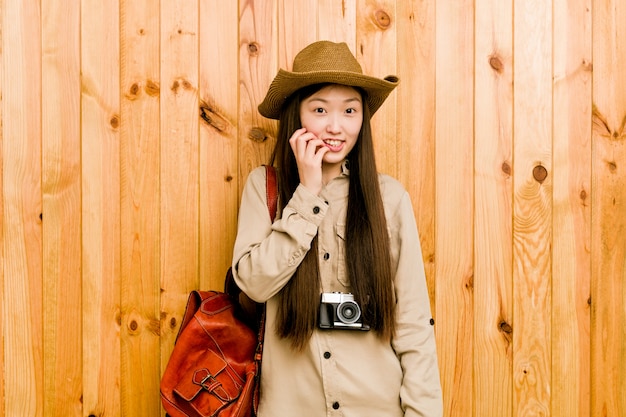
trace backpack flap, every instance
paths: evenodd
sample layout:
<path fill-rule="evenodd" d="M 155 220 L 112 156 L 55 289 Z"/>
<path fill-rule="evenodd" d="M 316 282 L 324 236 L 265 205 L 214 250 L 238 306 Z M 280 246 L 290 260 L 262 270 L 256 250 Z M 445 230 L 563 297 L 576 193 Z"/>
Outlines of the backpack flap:
<path fill-rule="evenodd" d="M 202 416 L 208 416 L 212 415 L 237 399 L 242 391 L 245 381 L 240 378 L 235 371 L 230 368 L 224 358 L 208 348 L 199 359 L 180 379 L 174 390 L 174 394 L 186 401 Z"/>

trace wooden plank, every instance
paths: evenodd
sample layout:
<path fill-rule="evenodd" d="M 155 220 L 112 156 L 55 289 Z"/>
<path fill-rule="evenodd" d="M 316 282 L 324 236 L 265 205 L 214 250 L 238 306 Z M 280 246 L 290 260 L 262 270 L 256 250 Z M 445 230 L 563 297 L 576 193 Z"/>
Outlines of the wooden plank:
<path fill-rule="evenodd" d="M 291 71 L 293 60 L 298 52 L 311 43 L 318 40 L 318 10 L 317 6 L 318 0 L 302 0 L 295 2 L 288 0 L 278 0 L 277 8 L 278 10 L 278 38 L 279 52 L 278 56 L 279 67 Z M 325 25 L 321 21 L 320 26 Z"/>
<path fill-rule="evenodd" d="M 402 52 L 397 67 L 400 83 L 397 89 L 397 147 L 398 151 L 397 178 L 404 184 L 411 198 L 419 232 L 431 304 L 431 313 L 435 314 L 435 235 L 434 231 L 435 223 L 435 69 L 435 7 L 434 3 L 412 0 L 397 2 L 397 50 Z"/>
<path fill-rule="evenodd" d="M 2 309 L 4 356 L 4 411 L 6 416 L 43 416 L 44 402 L 43 353 L 42 255 L 41 147 L 41 11 L 39 2 L 4 1 L 2 12 L 2 99 L 3 237 L 3 278 Z"/>
<path fill-rule="evenodd" d="M 478 0 L 476 4 L 475 75 L 475 142 L 474 171 L 475 188 L 474 275 L 475 306 L 474 311 L 474 350 L 473 354 L 474 372 L 474 416 L 509 416 L 512 409 L 512 389 L 513 385 L 512 366 L 513 355 L 512 336 L 513 327 L 512 270 L 512 168 L 513 66 L 512 1 Z"/>
<path fill-rule="evenodd" d="M 121 415 L 120 394 L 120 282 L 120 231 L 121 227 L 120 204 L 120 77 L 119 65 L 120 43 L 119 0 L 81 0 L 81 63 L 82 85 L 81 117 L 82 159 L 82 278 L 83 362 L 82 380 L 83 384 L 83 416 Z"/>
<path fill-rule="evenodd" d="M 199 31 L 198 22 L 199 0 L 177 0 L 169 2 L 161 2 L 161 81 L 160 156 L 160 186 L 161 204 L 160 217 L 161 313 L 162 319 L 160 336 L 161 348 L 161 374 L 167 365 L 177 332 L 175 324 L 180 323 L 190 290 L 199 289 L 199 230 L 198 226 L 199 208 L 199 154 L 198 95 Z M 158 390 L 159 377 L 150 383 Z M 158 322 L 159 317 L 155 315 L 154 320 Z M 153 412 L 142 415 L 155 415 Z"/>
<path fill-rule="evenodd" d="M 42 96 L 42 186 L 44 222 L 43 227 L 43 292 L 44 314 L 43 332 L 44 342 L 44 415 L 82 416 L 82 342 L 81 251 L 80 84 L 80 8 L 75 7 L 74 0 L 59 1 L 42 1 L 42 85 L 46 92 Z M 63 26 L 58 25 L 59 20 L 64 22 Z"/>
<path fill-rule="evenodd" d="M 160 181 L 160 111 L 159 103 L 160 95 L 160 19 L 159 2 L 149 0 L 139 1 L 121 0 L 120 5 L 121 124 L 120 129 L 120 205 L 121 227 L 120 232 L 121 304 L 120 399 L 122 416 L 156 416 L 160 414 L 160 405 L 156 398 L 160 374 L 160 307 L 159 303 L 160 285 L 160 205 L 159 192 Z"/>
<path fill-rule="evenodd" d="M 0 234 L 2 241 L 0 245 L 0 302 L 4 303 L 4 267 L 5 263 L 4 254 L 4 199 L 3 152 L 0 155 Z M 4 104 L 2 99 L 4 90 L 3 86 L 4 82 L 4 60 L 3 53 L 5 36 L 4 38 L 2 30 L 5 24 L 3 19 L 5 7 L 5 0 L 0 0 L 0 95 L 0 151 L 4 149 L 4 132 L 1 126 L 3 126 Z M 5 386 L 4 382 L 5 370 L 5 351 L 4 347 L 5 343 L 5 333 L 4 329 L 5 325 L 4 315 L 4 311 L 0 309 L 3 313 L 0 317 L 0 416 L 5 416 Z"/>
<path fill-rule="evenodd" d="M 551 407 L 553 416 L 590 416 L 590 308 L 588 301 L 590 297 L 590 255 L 591 211 L 590 197 L 591 193 L 591 52 L 592 39 L 591 22 L 591 0 L 555 0 L 554 5 L 553 31 L 554 35 L 553 147 L 553 169 L 554 173 L 553 202 L 552 319 L 552 382 Z"/>
<path fill-rule="evenodd" d="M 240 194 L 249 172 L 261 164 L 268 162 L 275 143 L 277 125 L 275 121 L 264 118 L 258 113 L 257 106 L 263 99 L 271 82 L 277 73 L 278 67 L 277 26 L 277 0 L 257 2 L 246 1 L 239 4 L 239 114 L 238 125 Z"/>
<path fill-rule="evenodd" d="M 388 75 L 395 75 L 397 71 L 396 22 L 395 0 L 357 0 L 357 48 L 355 52 L 365 74 L 376 77 L 383 78 Z M 396 169 L 398 160 L 396 140 L 395 136 L 397 123 L 396 117 L 397 111 L 397 92 L 393 91 L 371 120 L 378 171 L 396 177 L 397 175 Z"/>
<path fill-rule="evenodd" d="M 443 392 L 445 416 L 471 416 L 473 407 L 472 384 L 473 320 L 473 187 L 473 112 L 473 75 L 474 13 L 472 1 L 445 0 L 436 2 L 436 157 L 435 173 L 436 183 L 435 243 L 436 293 L 437 341 Z"/>
<path fill-rule="evenodd" d="M 513 396 L 513 416 L 540 415 L 550 415 L 551 373 L 551 268 L 552 212 L 552 187 L 553 181 L 552 156 L 552 6 L 550 2 L 535 0 L 524 2 L 514 2 L 513 17 L 515 54 L 514 65 L 515 82 L 514 89 L 514 194 L 513 245 L 514 267 L 513 370 L 514 391 Z"/>
<path fill-rule="evenodd" d="M 224 2 L 220 0 L 200 2 L 199 56 L 200 60 L 199 86 L 200 106 L 200 200 L 199 232 L 200 254 L 200 288 L 223 289 L 224 275 L 232 260 L 232 249 L 236 232 L 239 186 L 237 173 L 238 97 L 238 78 L 237 65 L 238 29 L 236 25 L 224 25 L 223 22 L 236 22 L 238 17 L 238 6 L 236 2 Z"/>
<path fill-rule="evenodd" d="M 357 0 L 344 0 L 340 2 L 333 0 L 317 0 L 318 18 L 317 26 L 319 40 L 329 40 L 335 42 L 346 42 L 350 47 L 352 51 L 356 51 L 356 6 Z"/>
<path fill-rule="evenodd" d="M 626 27 L 623 23 L 626 18 L 626 5 L 622 0 L 593 1 L 593 87 L 592 174 L 592 227 L 591 250 L 592 267 L 591 358 L 591 415 L 626 416 L 626 199 L 626 172 L 623 167 L 626 160 L 626 69 L 623 64 L 626 59 Z"/>

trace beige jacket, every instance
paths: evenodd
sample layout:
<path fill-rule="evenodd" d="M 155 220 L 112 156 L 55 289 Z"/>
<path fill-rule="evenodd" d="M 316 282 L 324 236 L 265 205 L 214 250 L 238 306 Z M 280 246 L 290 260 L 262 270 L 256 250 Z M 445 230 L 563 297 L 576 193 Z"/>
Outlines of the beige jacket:
<path fill-rule="evenodd" d="M 308 250 L 314 235 L 319 234 L 319 262 L 323 292 L 350 292 L 344 265 L 344 240 L 349 174 L 345 167 L 343 174 L 326 185 L 318 198 L 301 185 L 284 208 L 281 217 L 271 224 L 266 204 L 265 169 L 261 166 L 251 172 L 244 188 L 240 208 L 238 232 L 234 248 L 233 270 L 236 283 L 253 299 L 267 303 L 267 318 L 262 367 L 260 417 L 338 416 L 353 417 L 377 417 L 414 416 L 437 417 L 442 415 L 442 400 L 434 334 L 419 238 L 409 195 L 399 182 L 386 175 L 379 175 L 391 242 L 392 260 L 395 275 L 394 288 L 397 301 L 397 333 L 391 343 L 382 343 L 373 332 L 342 330 L 316 330 L 304 353 L 295 354 L 290 350 L 289 343 L 277 337 L 274 330 L 277 300 L 275 296 L 290 278 Z"/>

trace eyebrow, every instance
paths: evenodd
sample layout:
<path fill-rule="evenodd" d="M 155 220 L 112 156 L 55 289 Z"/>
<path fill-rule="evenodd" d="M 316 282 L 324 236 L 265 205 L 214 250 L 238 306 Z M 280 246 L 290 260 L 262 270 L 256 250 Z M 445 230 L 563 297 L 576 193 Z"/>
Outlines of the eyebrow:
<path fill-rule="evenodd" d="M 359 97 L 355 96 L 344 100 L 343 103 L 349 103 L 356 102 L 361 103 L 361 99 Z M 318 101 L 325 103 L 328 103 L 329 101 L 323 98 L 315 97 L 313 97 L 308 99 L 309 102 Z"/>

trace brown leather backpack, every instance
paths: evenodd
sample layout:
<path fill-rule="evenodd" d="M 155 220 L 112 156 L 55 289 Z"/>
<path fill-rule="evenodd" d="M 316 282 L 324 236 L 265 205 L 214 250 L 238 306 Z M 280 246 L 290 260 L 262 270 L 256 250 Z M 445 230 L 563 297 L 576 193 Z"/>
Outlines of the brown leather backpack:
<path fill-rule="evenodd" d="M 236 285 L 230 267 L 226 275 L 224 292 L 212 291 L 191 291 L 173 350 L 161 380 L 160 387 L 162 403 L 167 414 L 172 417 L 247 417 L 256 415 L 258 405 L 265 312 L 264 304 L 244 303 L 240 300 L 246 297 Z M 272 167 L 266 165 L 267 181 L 267 204 L 273 222 L 275 216 L 277 203 L 277 190 L 275 172 Z M 253 306 L 252 312 L 246 309 L 244 304 Z"/>

